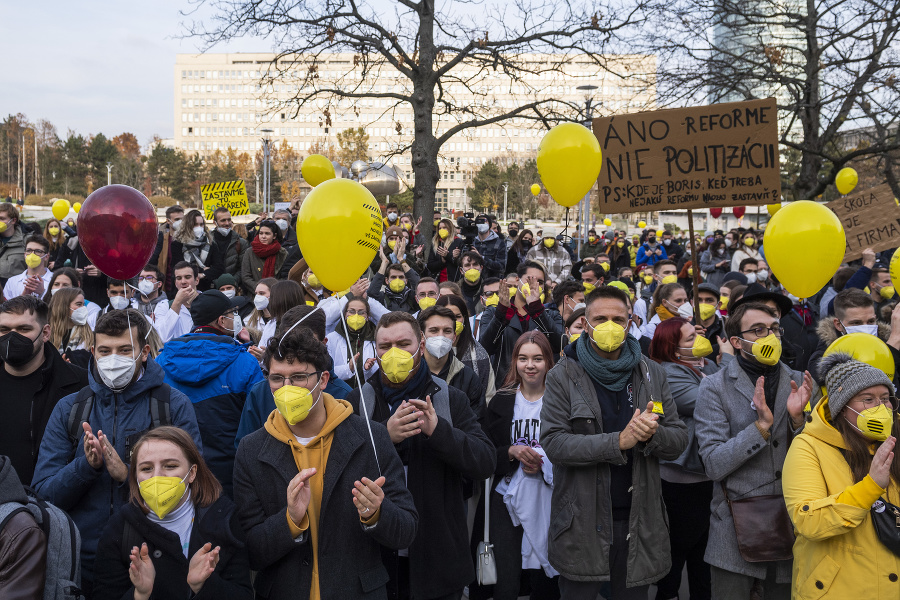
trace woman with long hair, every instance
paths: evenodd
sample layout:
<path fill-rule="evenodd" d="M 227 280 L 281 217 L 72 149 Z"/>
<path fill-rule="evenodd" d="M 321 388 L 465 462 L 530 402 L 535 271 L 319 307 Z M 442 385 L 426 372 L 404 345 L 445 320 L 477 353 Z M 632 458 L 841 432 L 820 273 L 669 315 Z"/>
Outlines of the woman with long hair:
<path fill-rule="evenodd" d="M 694 326 L 681 317 L 674 317 L 659 324 L 650 343 L 650 357 L 664 368 L 669 387 L 678 410 L 678 415 L 688 428 L 688 446 L 679 458 L 673 461 L 659 461 L 662 492 L 670 522 L 670 542 L 672 565 L 668 574 L 659 581 L 657 597 L 661 599 L 677 598 L 683 570 L 686 562 L 691 599 L 709 600 L 711 596 L 711 577 L 709 565 L 703 560 L 708 538 L 713 482 L 706 476 L 700 457 L 693 416 L 701 380 L 719 370 L 720 366 L 705 357 L 713 350 L 710 344 L 698 339 Z"/>
<path fill-rule="evenodd" d="M 51 328 L 51 343 L 74 364 L 84 367 L 88 365 L 90 357 L 90 349 L 93 345 L 93 332 L 88 322 L 89 309 L 85 306 L 84 293 L 80 288 L 60 288 L 52 297 L 48 303 L 49 321 Z"/>
<path fill-rule="evenodd" d="M 243 254 L 241 272 L 243 284 L 249 286 L 255 286 L 261 279 L 275 277 L 280 271 L 287 255 L 287 251 L 281 246 L 283 239 L 281 230 L 273 220 L 265 220 L 260 223 L 256 235 L 251 242 L 251 247 Z"/>
<path fill-rule="evenodd" d="M 49 304 L 51 297 L 57 292 L 53 291 L 63 288 L 81 288 L 81 279 L 76 270 L 69 267 L 63 267 L 54 271 L 47 289 L 42 300 Z"/>
<path fill-rule="evenodd" d="M 130 501 L 111 517 L 99 538 L 92 600 L 118 600 L 125 597 L 143 600 L 154 598 L 212 598 L 249 600 L 253 597 L 248 556 L 234 504 L 222 491 L 222 487 L 210 470 L 190 436 L 178 427 L 164 426 L 151 430 L 142 436 L 134 446 L 127 474 Z"/>
<path fill-rule="evenodd" d="M 270 294 L 271 286 L 279 281 L 274 278 L 266 278 L 261 280 L 257 283 L 254 291 L 255 293 L 252 303 L 253 309 L 247 320 L 246 327 L 250 330 L 261 332 L 265 325 L 272 316 L 269 310 Z"/>
<path fill-rule="evenodd" d="M 701 272 L 705 274 L 707 282 L 718 287 L 722 285 L 725 275 L 730 271 L 731 259 L 729 252 L 722 238 L 715 238 L 706 250 L 701 252 L 699 260 Z"/>
<path fill-rule="evenodd" d="M 181 225 L 173 237 L 172 247 L 173 265 L 183 260 L 198 267 L 200 281 L 198 288 L 201 292 L 210 289 L 214 282 L 224 271 L 224 264 L 217 245 L 212 243 L 212 239 L 205 220 L 201 211 L 194 209 L 186 214 Z"/>
<path fill-rule="evenodd" d="M 688 302 L 687 292 L 679 283 L 659 284 L 654 292 L 648 313 L 649 321 L 641 327 L 642 336 L 652 339 L 656 328 L 659 324 L 678 315 L 678 310 L 682 304 Z"/>
<path fill-rule="evenodd" d="M 358 387 L 355 373 L 359 371 L 361 380 L 365 381 L 377 371 L 375 336 L 376 322 L 372 315 L 369 301 L 361 297 L 353 297 L 343 307 L 342 311 L 348 330 L 345 332 L 343 323 L 338 322 L 334 333 L 328 336 L 327 348 L 334 364 L 334 372 L 337 377 L 343 380 L 354 389 Z"/>
<path fill-rule="evenodd" d="M 267 306 L 270 316 L 262 331 L 259 347 L 264 349 L 276 330 L 278 321 L 287 311 L 296 306 L 305 305 L 305 298 L 302 286 L 296 282 L 291 280 L 276 281 L 269 288 L 269 300 Z M 263 228 L 261 224 L 260 228 L 261 232 Z"/>
<path fill-rule="evenodd" d="M 519 263 L 525 261 L 527 253 L 530 251 L 534 243 L 534 234 L 530 229 L 525 229 L 519 233 L 515 241 L 510 248 L 507 256 L 506 273 L 515 273 Z"/>
<path fill-rule="evenodd" d="M 631 266 L 631 256 L 629 250 L 630 243 L 620 234 L 614 241 L 610 243 L 607 250 L 607 254 L 610 260 L 611 266 L 611 271 L 613 274 L 618 273 L 619 269 L 623 268 L 627 268 Z"/>
<path fill-rule="evenodd" d="M 895 445 L 900 433 L 900 422 L 897 418 L 898 402 L 890 376 L 841 352 L 823 358 L 819 364 L 820 382 L 824 382 L 827 393 L 815 406 L 802 432 L 790 442 L 781 480 L 785 502 L 797 536 L 793 546 L 793 598 L 841 599 L 852 598 L 879 600 L 896 599 L 900 593 L 900 558 L 896 545 L 898 538 L 897 522 L 900 502 L 900 461 L 896 456 Z M 884 543 L 891 540 L 896 544 L 892 549 Z M 883 531 L 876 530 L 880 521 Z"/>
<path fill-rule="evenodd" d="M 43 237 L 48 240 L 50 244 L 48 262 L 47 268 L 52 271 L 56 268 L 60 251 L 67 241 L 68 237 L 62 230 L 60 222 L 56 219 L 52 217 L 45 225 L 43 231 Z"/>
<path fill-rule="evenodd" d="M 545 335 L 537 330 L 521 334 L 515 344 L 512 354 L 512 364 L 502 387 L 485 410 L 484 429 L 497 450 L 497 463 L 494 476 L 494 485 L 489 499 L 490 535 L 497 567 L 497 582 L 494 587 L 494 600 L 515 600 L 519 595 L 523 566 L 530 580 L 532 600 L 554 600 L 560 597 L 557 577 L 548 577 L 544 567 L 549 567 L 546 526 L 527 532 L 534 551 L 524 558 L 522 550 L 524 528 L 531 525 L 523 520 L 523 525 L 515 526 L 509 512 L 520 514 L 547 513 L 549 519 L 551 486 L 547 481 L 552 468 L 540 445 L 541 411 L 547 373 L 553 365 L 554 359 L 550 343 Z M 534 543 L 541 538 L 544 544 Z"/>
<path fill-rule="evenodd" d="M 439 283 L 449 280 L 456 281 L 459 277 L 459 259 L 464 241 L 456 237 L 456 227 L 451 219 L 443 218 L 439 222 L 432 241 L 432 246 L 427 265 L 428 270 Z"/>
<path fill-rule="evenodd" d="M 478 376 L 485 394 L 486 402 L 490 402 L 496 392 L 495 375 L 490 362 L 490 358 L 486 351 L 474 337 L 471 326 L 471 321 L 465 300 L 455 295 L 441 295 L 435 305 L 447 307 L 454 313 L 456 321 L 456 340 L 454 344 L 454 351 L 457 358 L 465 365 L 473 369 Z"/>

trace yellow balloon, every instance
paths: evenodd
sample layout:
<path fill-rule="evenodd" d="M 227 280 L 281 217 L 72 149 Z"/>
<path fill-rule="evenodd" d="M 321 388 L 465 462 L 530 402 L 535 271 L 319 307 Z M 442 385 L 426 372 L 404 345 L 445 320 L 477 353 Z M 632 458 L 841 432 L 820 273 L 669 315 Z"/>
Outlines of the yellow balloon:
<path fill-rule="evenodd" d="M 574 206 L 588 193 L 597 180 L 602 166 L 601 150 L 598 140 L 590 130 L 578 123 L 563 123 L 550 130 L 540 142 L 537 158 L 537 167 L 544 186 L 558 204 L 567 207 Z"/>
<path fill-rule="evenodd" d="M 660 229 L 656 231 L 657 237 L 660 237 L 660 239 L 665 232 L 665 230 L 664 229 Z"/>
<path fill-rule="evenodd" d="M 336 178 L 334 166 L 324 155 L 314 154 L 305 158 L 301 165 L 301 174 L 304 180 L 312 186 L 315 187 L 325 181 Z"/>
<path fill-rule="evenodd" d="M 59 220 L 64 219 L 68 214 L 70 209 L 70 205 L 68 201 L 64 199 L 58 199 L 53 202 L 52 207 L 52 213 L 55 218 Z"/>
<path fill-rule="evenodd" d="M 894 253 L 889 263 L 889 272 L 892 284 L 895 289 L 896 290 L 900 289 L 900 247 Z"/>
<path fill-rule="evenodd" d="M 604 218 L 603 223 L 606 226 L 611 226 L 612 224 L 612 220 L 609 218 Z"/>
<path fill-rule="evenodd" d="M 642 229 L 646 228 L 647 225 L 645 221 L 642 221 L 638 222 L 638 226 L 641 230 Z"/>
<path fill-rule="evenodd" d="M 835 180 L 835 184 L 838 190 L 842 194 L 848 194 L 855 188 L 858 182 L 858 174 L 853 168 L 845 167 L 838 172 Z"/>
<path fill-rule="evenodd" d="M 791 294 L 801 298 L 811 298 L 831 279 L 843 260 L 846 244 L 844 231 L 841 222 L 835 214 L 824 206 L 815 202 L 804 200 L 789 204 L 777 212 L 768 223 L 765 234 L 765 250 L 766 260 L 776 277 Z"/>
<path fill-rule="evenodd" d="M 541 188 L 539 184 L 535 183 L 531 185 L 530 190 L 532 194 L 532 195 L 537 196 L 540 194 Z"/>
<path fill-rule="evenodd" d="M 317 185 L 302 203 L 297 219 L 297 238 L 300 249 L 310 268 L 325 287 L 331 290 L 344 290 L 350 287 L 362 276 L 373 260 L 381 243 L 382 233 L 382 215 L 375 197 L 363 185 L 348 179 L 331 179 Z"/>
<path fill-rule="evenodd" d="M 840 352 L 848 354 L 855 359 L 882 370 L 892 381 L 895 373 L 895 365 L 892 354 L 886 343 L 876 336 L 863 333 L 852 333 L 838 338 L 825 350 L 823 357 Z"/>
<path fill-rule="evenodd" d="M 767 211 L 770 216 L 770 217 L 775 215 L 782 207 L 783 206 L 779 203 L 774 203 L 776 204 L 772 204 L 766 205 L 766 207 Z"/>
<path fill-rule="evenodd" d="M 72 207 L 74 211 L 76 214 L 80 212 L 81 207 L 81 203 L 77 202 L 75 203 L 74 203 Z"/>

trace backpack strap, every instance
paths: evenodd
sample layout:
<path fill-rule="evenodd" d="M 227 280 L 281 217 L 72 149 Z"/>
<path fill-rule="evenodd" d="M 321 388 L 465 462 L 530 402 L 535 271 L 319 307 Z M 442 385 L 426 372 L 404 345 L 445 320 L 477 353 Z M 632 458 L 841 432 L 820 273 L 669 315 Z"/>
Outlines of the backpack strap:
<path fill-rule="evenodd" d="M 126 517 L 124 520 L 124 524 L 121 541 L 121 548 L 122 556 L 127 560 L 131 553 L 133 547 L 137 547 L 140 548 L 143 542 L 141 537 Z"/>
<path fill-rule="evenodd" d="M 171 388 L 167 383 L 163 383 L 151 391 L 150 404 L 151 428 L 156 428 L 162 426 L 167 426 L 172 424 L 170 404 L 171 394 Z"/>
<path fill-rule="evenodd" d="M 71 450 L 69 462 L 73 460 L 83 431 L 82 424 L 88 421 L 92 408 L 94 396 L 93 392 L 88 385 L 78 392 L 76 398 L 71 407 L 67 422 L 67 432 Z"/>
<path fill-rule="evenodd" d="M 4 529 L 10 520 L 16 515 L 22 512 L 27 512 L 31 513 L 27 506 L 15 501 L 13 501 L 0 504 L 0 533 Z"/>

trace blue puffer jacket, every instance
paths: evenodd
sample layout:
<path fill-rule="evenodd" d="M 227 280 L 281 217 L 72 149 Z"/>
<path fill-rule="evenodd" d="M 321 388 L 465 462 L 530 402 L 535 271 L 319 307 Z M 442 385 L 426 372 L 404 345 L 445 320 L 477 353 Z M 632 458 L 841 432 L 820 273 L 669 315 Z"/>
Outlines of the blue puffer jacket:
<path fill-rule="evenodd" d="M 119 483 L 113 480 L 104 466 L 95 471 L 88 463 L 83 450 L 83 435 L 74 448 L 69 440 L 67 428 L 68 419 L 77 394 L 70 394 L 59 401 L 53 410 L 42 440 L 32 486 L 41 497 L 69 513 L 78 527 L 82 538 L 82 578 L 89 582 L 93 581 L 93 564 L 100 535 L 108 519 L 128 500 L 129 488 L 127 482 Z M 100 430 L 107 435 L 121 458 L 126 462 L 126 438 L 149 429 L 151 425 L 150 406 L 150 391 L 163 383 L 164 371 L 152 358 L 148 358 L 143 375 L 121 393 L 114 393 L 95 377 L 93 361 L 88 372 L 89 387 L 94 391 L 94 400 L 88 421 L 95 435 Z M 170 396 L 170 411 L 172 424 L 188 432 L 202 452 L 202 445 L 195 415 L 188 398 L 177 390 L 172 388 Z"/>
<path fill-rule="evenodd" d="M 165 374 L 165 381 L 187 395 L 193 405 L 204 446 L 204 458 L 229 497 L 233 497 L 232 483 L 235 448 L 234 442 L 246 398 L 253 386 L 264 379 L 258 361 L 241 345 L 230 337 L 204 333 L 191 333 L 167 342 L 157 359 Z"/>
<path fill-rule="evenodd" d="M 275 408 L 274 397 L 267 379 L 254 385 L 246 400 L 234 444 L 236 449 L 241 439 L 247 435 L 263 427 L 268 417 Z M 332 364 L 329 380 L 324 392 L 336 399 L 345 399 L 352 389 L 347 383 L 336 377 Z"/>

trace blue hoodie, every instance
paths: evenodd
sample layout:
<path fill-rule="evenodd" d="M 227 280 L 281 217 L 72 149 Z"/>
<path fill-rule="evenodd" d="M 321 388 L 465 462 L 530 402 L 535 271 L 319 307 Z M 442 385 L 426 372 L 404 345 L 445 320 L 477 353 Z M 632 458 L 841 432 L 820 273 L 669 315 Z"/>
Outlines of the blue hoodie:
<path fill-rule="evenodd" d="M 193 405 L 204 446 L 204 458 L 229 497 L 233 497 L 232 483 L 235 452 L 235 439 L 247 395 L 255 384 L 264 380 L 258 361 L 240 344 L 230 337 L 205 333 L 191 333 L 167 342 L 157 360 L 165 373 L 165 381 L 188 396 Z"/>
<path fill-rule="evenodd" d="M 82 578 L 88 582 L 93 581 L 93 563 L 101 532 L 111 515 L 129 500 L 129 487 L 127 482 L 119 483 L 113 480 L 104 466 L 95 471 L 88 463 L 83 450 L 83 435 L 74 449 L 68 439 L 67 422 L 77 393 L 63 397 L 55 406 L 42 439 L 32 486 L 40 496 L 67 512 L 77 525 L 82 537 Z M 88 422 L 95 434 L 101 430 L 108 436 L 120 457 L 127 464 L 125 437 L 148 430 L 151 425 L 149 398 L 151 390 L 164 383 L 164 371 L 152 358 L 148 358 L 142 376 L 122 392 L 114 393 L 95 377 L 93 361 L 88 372 L 89 387 L 94 391 L 94 400 Z M 171 389 L 170 408 L 172 424 L 188 432 L 202 452 L 202 444 L 194 412 L 187 397 L 175 389 Z"/>

